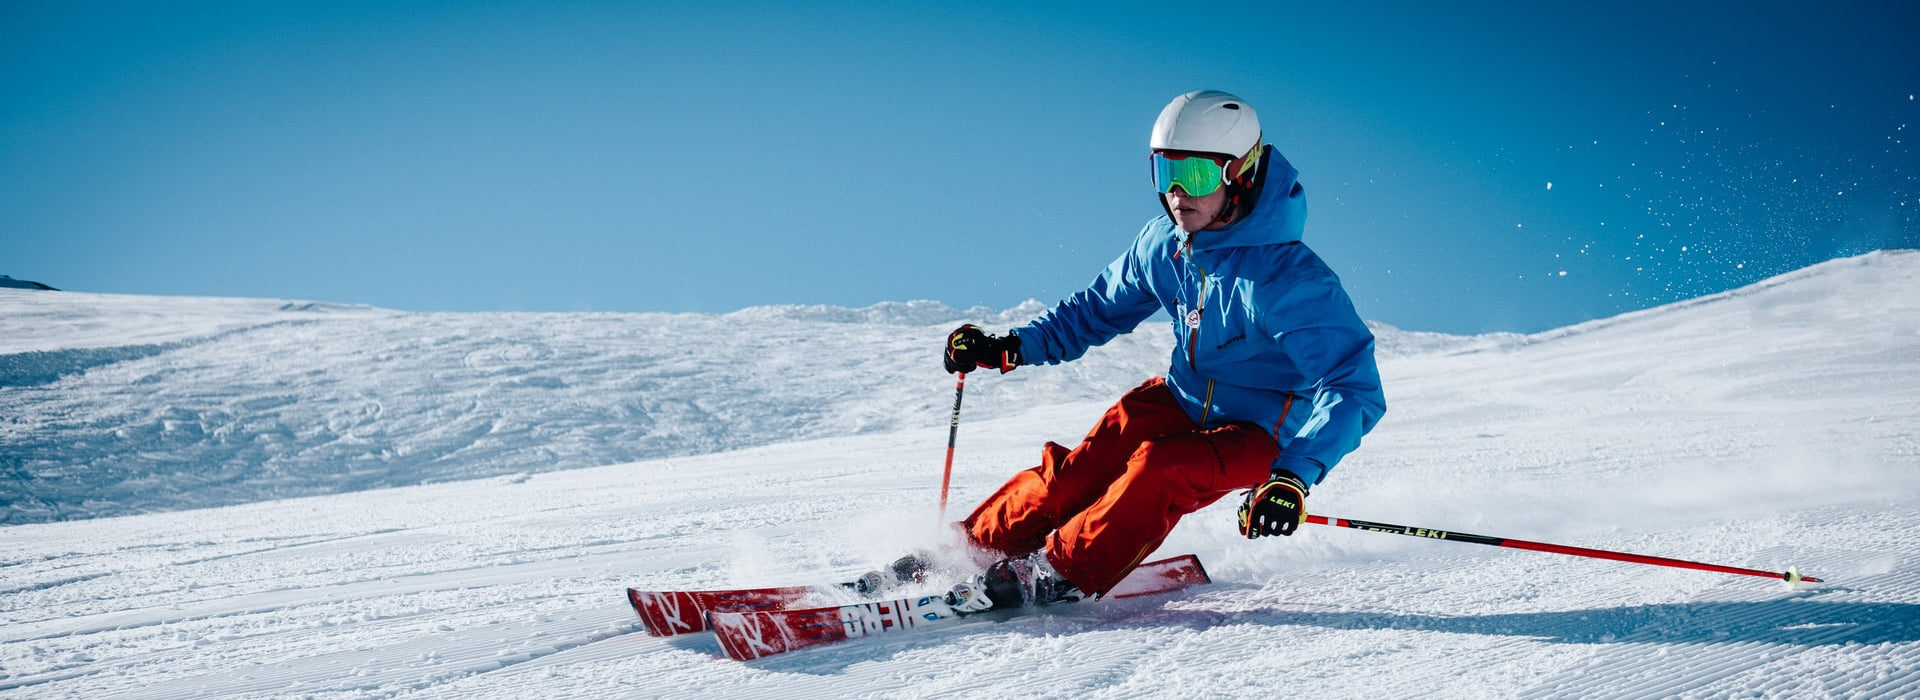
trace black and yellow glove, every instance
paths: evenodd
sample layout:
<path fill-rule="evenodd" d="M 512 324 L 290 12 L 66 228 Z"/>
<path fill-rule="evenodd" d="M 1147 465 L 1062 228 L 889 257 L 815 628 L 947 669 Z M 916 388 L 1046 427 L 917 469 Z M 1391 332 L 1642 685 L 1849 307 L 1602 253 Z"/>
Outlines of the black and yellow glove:
<path fill-rule="evenodd" d="M 986 333 L 977 326 L 968 323 L 953 331 L 949 336 L 944 354 L 945 368 L 951 373 L 965 373 L 977 368 L 988 368 L 999 369 L 1004 374 L 1020 364 L 1019 341 L 1018 336 L 997 337 Z"/>
<path fill-rule="evenodd" d="M 1290 536 L 1305 519 L 1307 514 L 1303 504 L 1308 490 L 1301 480 L 1287 471 L 1275 471 L 1267 482 L 1249 492 L 1238 512 L 1240 533 L 1249 539 L 1275 535 Z"/>

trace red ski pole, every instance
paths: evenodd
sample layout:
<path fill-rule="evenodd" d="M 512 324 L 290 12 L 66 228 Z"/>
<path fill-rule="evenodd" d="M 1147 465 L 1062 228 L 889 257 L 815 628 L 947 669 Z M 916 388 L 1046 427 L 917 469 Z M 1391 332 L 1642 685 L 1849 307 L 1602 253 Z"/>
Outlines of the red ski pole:
<path fill-rule="evenodd" d="M 949 438 L 940 493 L 939 510 L 939 521 L 943 527 L 946 522 L 946 515 L 949 487 L 954 457 L 955 447 L 966 373 L 961 371 L 957 376 L 955 399 L 951 418 Z"/>
<path fill-rule="evenodd" d="M 1801 581 L 1822 582 L 1817 578 L 1801 575 L 1793 567 L 1784 572 L 1775 572 L 1703 563 L 1660 557 L 1514 539 L 1492 537 L 1391 524 L 1308 515 L 1304 522 L 1376 532 L 1487 545 L 1618 561 L 1780 579 L 1792 585 Z"/>

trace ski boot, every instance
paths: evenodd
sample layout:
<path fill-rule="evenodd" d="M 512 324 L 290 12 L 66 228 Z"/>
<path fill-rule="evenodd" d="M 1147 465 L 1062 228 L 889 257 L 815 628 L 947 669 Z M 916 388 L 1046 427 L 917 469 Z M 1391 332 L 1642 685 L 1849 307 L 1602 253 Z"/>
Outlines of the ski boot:
<path fill-rule="evenodd" d="M 923 551 L 917 551 L 898 559 L 883 570 L 869 571 L 854 581 L 852 587 L 863 596 L 874 597 L 908 585 L 923 582 L 928 571 L 933 566 L 930 553 Z"/>
<path fill-rule="evenodd" d="M 1042 550 L 1027 557 L 1007 558 L 993 564 L 985 572 L 953 587 L 946 596 L 945 602 L 963 615 L 987 611 L 1069 603 L 1081 600 L 1085 596 L 1078 588 L 1053 569 Z"/>

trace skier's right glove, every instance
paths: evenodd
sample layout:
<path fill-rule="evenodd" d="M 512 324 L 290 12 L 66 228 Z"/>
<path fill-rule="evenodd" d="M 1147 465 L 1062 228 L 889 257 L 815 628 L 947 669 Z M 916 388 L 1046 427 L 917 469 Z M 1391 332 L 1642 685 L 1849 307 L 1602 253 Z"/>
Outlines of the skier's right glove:
<path fill-rule="evenodd" d="M 1240 533 L 1249 539 L 1274 535 L 1290 536 L 1305 519 L 1304 499 L 1308 490 L 1303 482 L 1289 471 L 1274 471 L 1269 481 L 1250 492 L 1238 511 Z"/>
<path fill-rule="evenodd" d="M 998 369 L 1003 373 L 1010 371 L 1020 364 L 1019 337 L 1011 335 L 1003 338 L 984 333 L 978 326 L 967 324 L 956 329 L 949 336 L 944 354 L 945 367 L 949 373 L 965 373 L 977 368 L 987 368 Z"/>

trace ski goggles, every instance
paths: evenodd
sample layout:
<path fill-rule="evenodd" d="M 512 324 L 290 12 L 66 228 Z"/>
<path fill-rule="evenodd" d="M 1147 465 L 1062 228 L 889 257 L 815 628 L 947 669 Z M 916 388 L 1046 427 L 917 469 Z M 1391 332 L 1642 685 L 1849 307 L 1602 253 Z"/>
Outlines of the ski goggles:
<path fill-rule="evenodd" d="M 1173 187 L 1178 186 L 1189 196 L 1204 197 L 1218 190 L 1226 182 L 1226 167 L 1228 159 L 1218 155 L 1158 151 L 1151 153 L 1153 180 L 1158 192 L 1164 194 L 1172 191 Z"/>

